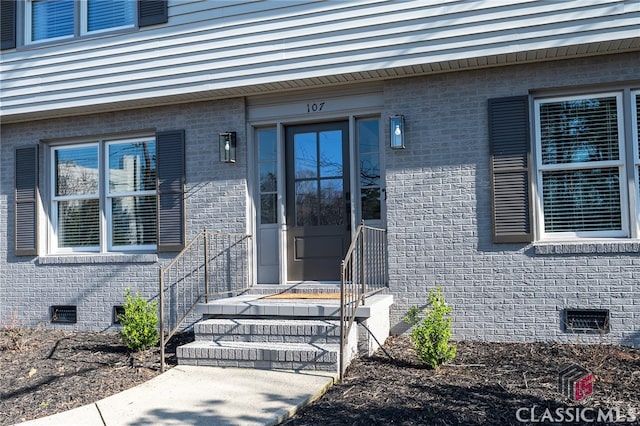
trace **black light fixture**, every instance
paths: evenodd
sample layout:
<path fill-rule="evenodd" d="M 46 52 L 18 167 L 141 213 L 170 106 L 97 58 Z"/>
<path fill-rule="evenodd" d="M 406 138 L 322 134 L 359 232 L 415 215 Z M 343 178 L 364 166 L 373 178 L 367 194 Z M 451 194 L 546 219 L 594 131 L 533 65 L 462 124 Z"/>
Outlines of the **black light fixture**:
<path fill-rule="evenodd" d="M 404 115 L 396 115 L 390 117 L 390 147 L 393 149 L 405 149 L 404 136 Z"/>
<path fill-rule="evenodd" d="M 220 161 L 226 163 L 236 163 L 236 132 L 226 132 L 219 134 L 219 139 Z"/>

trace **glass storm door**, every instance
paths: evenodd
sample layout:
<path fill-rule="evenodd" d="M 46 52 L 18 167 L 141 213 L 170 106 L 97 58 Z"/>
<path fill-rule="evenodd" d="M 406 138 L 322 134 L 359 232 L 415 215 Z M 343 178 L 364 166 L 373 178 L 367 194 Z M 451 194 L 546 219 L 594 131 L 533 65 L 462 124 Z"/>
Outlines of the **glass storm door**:
<path fill-rule="evenodd" d="M 338 122 L 286 127 L 287 183 L 286 217 L 287 221 L 287 268 L 289 281 L 338 281 L 340 277 L 340 264 L 350 243 L 350 214 L 348 142 L 348 122 Z"/>

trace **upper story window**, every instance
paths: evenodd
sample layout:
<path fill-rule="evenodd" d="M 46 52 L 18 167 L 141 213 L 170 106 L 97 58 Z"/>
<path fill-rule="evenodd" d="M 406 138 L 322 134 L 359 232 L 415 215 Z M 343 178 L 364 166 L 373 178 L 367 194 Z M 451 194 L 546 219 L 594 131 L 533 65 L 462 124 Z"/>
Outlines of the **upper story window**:
<path fill-rule="evenodd" d="M 637 125 L 631 129 L 625 128 L 632 123 L 624 123 L 623 93 L 603 94 L 536 100 L 535 104 L 537 195 L 539 208 L 537 214 L 541 240 L 560 239 L 622 237 L 636 237 L 640 219 L 638 200 L 640 196 L 638 181 L 638 168 Z M 629 115 L 637 122 L 638 92 L 631 92 L 633 109 Z M 625 135 L 632 135 L 635 142 L 626 140 Z"/>
<path fill-rule="evenodd" d="M 107 31 L 122 29 L 134 29 L 168 23 L 168 0 L 1 0 L 0 5 L 0 15 L 2 19 L 0 50 L 14 49 L 25 45 L 68 40 L 80 36 L 98 34 Z"/>
<path fill-rule="evenodd" d="M 51 215 L 53 252 L 99 252 L 155 249 L 157 240 L 156 144 L 154 138 L 111 141 L 101 141 L 77 145 L 57 146 L 52 148 L 52 198 Z"/>
<path fill-rule="evenodd" d="M 31 43 L 68 38 L 102 31 L 133 27 L 135 23 L 135 0 L 28 0 L 25 5 L 26 29 L 26 43 Z"/>

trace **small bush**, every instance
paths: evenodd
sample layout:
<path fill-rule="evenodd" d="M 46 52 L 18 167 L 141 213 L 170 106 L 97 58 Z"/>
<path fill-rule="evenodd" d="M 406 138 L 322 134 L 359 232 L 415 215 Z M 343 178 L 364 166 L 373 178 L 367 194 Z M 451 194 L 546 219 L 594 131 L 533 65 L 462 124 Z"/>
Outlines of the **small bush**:
<path fill-rule="evenodd" d="M 428 364 L 433 368 L 437 368 L 444 363 L 455 358 L 456 352 L 456 346 L 449 343 L 452 334 L 451 323 L 453 319 L 450 315 L 452 308 L 446 303 L 440 287 L 435 288 L 430 291 L 427 299 L 429 307 L 424 310 L 425 316 L 421 321 L 419 318 L 421 311 L 418 307 L 412 306 L 403 320 L 414 327 L 410 333 L 410 337 L 416 350 L 418 359 Z"/>
<path fill-rule="evenodd" d="M 133 297 L 129 288 L 126 288 L 125 301 L 123 306 L 124 314 L 118 316 L 122 326 L 121 334 L 124 344 L 132 351 L 141 351 L 149 348 L 157 344 L 159 340 L 157 306 L 157 302 L 149 302 L 141 297 L 137 292 L 135 297 Z"/>

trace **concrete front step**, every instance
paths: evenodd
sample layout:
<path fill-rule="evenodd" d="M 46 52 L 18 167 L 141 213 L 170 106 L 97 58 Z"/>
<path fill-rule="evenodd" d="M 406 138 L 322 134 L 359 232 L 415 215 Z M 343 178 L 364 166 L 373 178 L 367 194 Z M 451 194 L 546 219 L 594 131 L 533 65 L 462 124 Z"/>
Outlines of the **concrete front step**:
<path fill-rule="evenodd" d="M 340 330 L 339 321 L 329 320 L 296 319 L 296 321 L 280 319 L 228 319 L 221 318 L 204 320 L 194 325 L 195 341 L 221 342 L 226 341 L 250 342 L 285 343 L 301 343 L 340 344 Z"/>
<path fill-rule="evenodd" d="M 278 317 L 299 318 L 303 317 L 312 318 L 329 318 L 340 319 L 340 300 L 319 300 L 297 299 L 293 298 L 289 300 L 283 299 L 269 299 L 253 293 L 239 296 L 209 301 L 208 303 L 201 303 L 196 306 L 196 312 L 206 317 L 225 317 L 230 318 L 253 317 Z M 358 319 L 365 319 L 371 317 L 377 306 L 384 306 L 387 310 L 394 298 L 390 295 L 379 294 L 367 298 L 367 303 L 358 307 L 356 315 Z"/>
<path fill-rule="evenodd" d="M 203 321 L 194 325 L 196 341 L 177 348 L 178 363 L 182 365 L 190 365 L 297 370 L 319 370 L 339 372 L 340 301 L 333 298 L 300 298 L 294 295 L 286 298 L 267 298 L 259 294 L 246 294 L 238 296 L 215 300 L 198 305 L 197 309 L 203 316 Z M 384 342 L 389 333 L 389 308 L 393 301 L 392 296 L 379 294 L 367 298 L 366 304 L 357 309 L 357 322 L 367 326 L 358 332 L 359 325 L 354 325 L 346 339 L 345 352 L 345 367 L 358 353 L 370 355 L 376 350 L 379 342 Z"/>
<path fill-rule="evenodd" d="M 177 356 L 181 365 L 188 365 L 272 369 L 295 370 L 307 370 L 338 371 L 339 353 L 339 345 L 327 344 L 247 342 L 227 341 L 210 342 L 196 341 L 177 348 Z"/>

